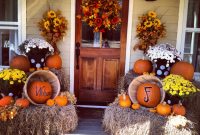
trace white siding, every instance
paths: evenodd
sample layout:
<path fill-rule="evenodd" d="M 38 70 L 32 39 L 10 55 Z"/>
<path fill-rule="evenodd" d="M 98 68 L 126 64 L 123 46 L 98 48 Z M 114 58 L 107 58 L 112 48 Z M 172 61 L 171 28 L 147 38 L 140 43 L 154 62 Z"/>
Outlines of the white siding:
<path fill-rule="evenodd" d="M 136 43 L 137 43 L 136 32 L 136 26 L 138 22 L 138 16 L 140 16 L 145 13 L 149 11 L 149 10 L 153 10 L 161 17 L 161 21 L 166 24 L 165 25 L 167 30 L 167 36 L 159 40 L 159 43 L 170 43 L 174 45 L 175 47 L 176 43 L 177 32 L 178 22 L 179 2 L 179 0 L 159 0 L 151 2 L 149 1 L 150 2 L 143 0 L 134 0 L 133 11 L 133 23 L 132 27 L 133 31 L 132 36 L 132 47 L 130 48 L 133 48 Z M 134 62 L 138 59 L 143 57 L 143 55 L 141 51 L 135 51 L 132 49 L 131 50 L 130 67 L 128 68 L 132 69 L 133 65 Z"/>
<path fill-rule="evenodd" d="M 66 36 L 57 44 L 59 49 L 60 49 L 61 53 L 60 55 L 61 55 L 63 63 L 63 66 L 65 70 L 66 75 L 67 75 L 71 74 L 69 73 L 70 47 L 70 31 L 71 23 L 70 25 L 71 11 L 71 0 L 27 0 L 27 38 L 38 37 L 42 38 L 40 35 L 39 29 L 38 29 L 37 25 L 40 20 L 42 17 L 44 12 L 48 10 L 50 4 L 51 9 L 57 10 L 57 9 L 61 10 L 62 14 L 68 21 L 68 28 Z"/>

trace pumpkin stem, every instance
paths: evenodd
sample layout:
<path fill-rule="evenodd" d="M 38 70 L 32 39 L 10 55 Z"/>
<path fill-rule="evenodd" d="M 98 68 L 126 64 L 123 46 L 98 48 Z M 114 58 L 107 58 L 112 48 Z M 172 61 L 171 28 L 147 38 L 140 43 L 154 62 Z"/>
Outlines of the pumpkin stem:
<path fill-rule="evenodd" d="M 5 96 L 2 92 L 0 95 L 3 97 Z"/>
<path fill-rule="evenodd" d="M 123 100 L 126 100 L 126 95 L 127 94 L 123 93 Z"/>
<path fill-rule="evenodd" d="M 182 106 L 182 103 L 179 99 L 179 105 Z"/>
<path fill-rule="evenodd" d="M 143 56 L 142 60 L 145 60 L 144 55 Z"/>

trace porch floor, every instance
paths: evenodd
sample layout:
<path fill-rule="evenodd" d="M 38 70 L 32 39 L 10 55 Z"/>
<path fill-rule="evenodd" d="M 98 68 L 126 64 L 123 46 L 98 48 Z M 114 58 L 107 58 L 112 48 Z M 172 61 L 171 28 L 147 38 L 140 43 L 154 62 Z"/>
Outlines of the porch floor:
<path fill-rule="evenodd" d="M 104 110 L 105 109 L 101 109 L 85 108 L 78 107 L 77 110 L 79 118 L 79 121 L 77 129 L 73 132 L 67 135 L 107 135 L 109 134 L 105 133 L 102 127 L 102 121 Z"/>

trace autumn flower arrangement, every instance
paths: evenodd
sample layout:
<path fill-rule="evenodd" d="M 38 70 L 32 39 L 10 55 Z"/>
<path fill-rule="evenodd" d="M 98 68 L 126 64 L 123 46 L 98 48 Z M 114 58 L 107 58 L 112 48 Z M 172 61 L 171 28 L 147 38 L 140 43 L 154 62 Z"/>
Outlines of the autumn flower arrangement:
<path fill-rule="evenodd" d="M 164 25 L 161 21 L 157 16 L 156 12 L 152 11 L 147 12 L 149 13 L 143 15 L 139 17 L 139 22 L 137 26 L 137 31 L 136 29 L 137 35 L 136 35 L 139 39 L 139 43 L 135 45 L 134 49 L 137 50 L 135 49 L 143 50 L 145 53 L 149 46 L 155 46 L 153 45 L 157 44 L 158 39 L 164 37 L 166 33 L 166 30 Z"/>
<path fill-rule="evenodd" d="M 23 87 L 27 78 L 27 77 L 24 71 L 22 71 L 18 69 L 5 69 L 1 71 L 0 72 L 0 91 L 1 95 L 7 96 L 8 95 L 12 96 L 16 96 L 20 97 L 23 90 Z"/>
<path fill-rule="evenodd" d="M 200 91 L 200 89 L 196 88 L 189 80 L 185 80 L 182 76 L 178 75 L 169 74 L 171 75 L 167 76 L 164 80 L 163 78 L 163 89 L 168 93 L 173 96 L 177 96 L 183 98 Z"/>
<path fill-rule="evenodd" d="M 78 18 L 81 18 L 83 22 L 85 22 L 91 27 L 92 27 L 94 32 L 105 32 L 106 29 L 111 30 L 111 29 L 115 29 L 121 22 L 120 14 L 121 8 L 120 4 L 119 4 L 118 0 L 83 0 L 82 3 L 81 8 L 82 6 L 82 13 L 84 14 L 78 16 Z"/>
<path fill-rule="evenodd" d="M 56 43 L 64 37 L 66 33 L 67 27 L 67 23 L 68 23 L 66 19 L 61 15 L 61 11 L 60 10 L 54 11 L 55 10 L 50 10 L 46 12 L 45 12 L 41 21 L 39 21 L 38 25 L 41 32 L 41 35 L 54 47 L 55 51 L 59 52 L 58 51 L 58 47 L 57 49 Z"/>

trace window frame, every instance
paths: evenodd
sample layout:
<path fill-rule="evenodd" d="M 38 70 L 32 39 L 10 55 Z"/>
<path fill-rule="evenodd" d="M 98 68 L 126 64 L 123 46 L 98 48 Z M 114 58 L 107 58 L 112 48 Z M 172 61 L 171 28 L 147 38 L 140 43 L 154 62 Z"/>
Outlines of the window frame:
<path fill-rule="evenodd" d="M 180 0 L 179 7 L 179 16 L 178 23 L 177 38 L 176 48 L 180 53 L 181 51 L 181 56 L 183 60 L 184 55 L 184 51 L 185 41 L 186 34 L 187 32 L 191 32 L 193 34 L 200 33 L 200 28 L 195 28 L 187 27 L 187 20 L 188 10 L 189 0 Z M 190 53 L 192 50 L 191 48 L 191 50 Z"/>
<path fill-rule="evenodd" d="M 26 38 L 26 0 L 18 0 L 18 18 L 17 22 L 5 21 L 0 21 L 0 29 L 5 30 L 18 30 L 18 45 L 23 42 Z M 4 66 L 0 65 L 0 70 L 4 68 L 8 68 L 10 66 Z M 15 48 L 15 52 L 18 52 L 17 47 L 16 45 Z"/>

